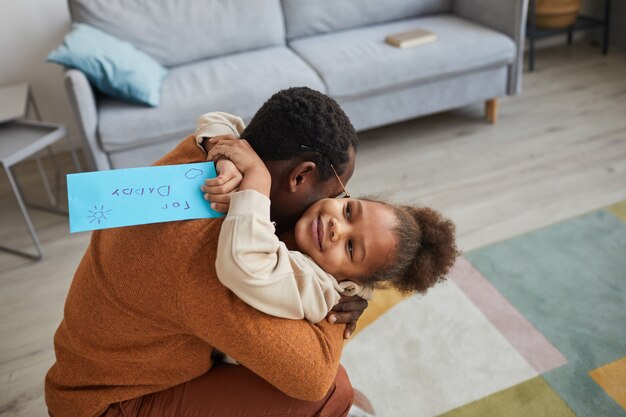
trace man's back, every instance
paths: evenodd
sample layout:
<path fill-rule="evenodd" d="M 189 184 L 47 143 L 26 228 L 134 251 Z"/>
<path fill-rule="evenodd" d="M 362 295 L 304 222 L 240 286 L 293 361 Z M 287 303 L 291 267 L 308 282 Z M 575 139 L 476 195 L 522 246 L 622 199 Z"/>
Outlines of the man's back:
<path fill-rule="evenodd" d="M 46 378 L 46 395 L 49 408 L 54 415 L 94 415 L 102 411 L 111 403 L 162 390 L 201 375 L 211 367 L 211 345 L 190 335 L 180 305 L 186 301 L 180 299 L 184 288 L 198 284 L 189 282 L 202 277 L 208 286 L 214 274 L 214 262 L 221 219 L 204 219 L 188 221 L 163 223 L 94 231 L 90 244 L 75 274 L 65 305 L 64 318 L 55 335 L 55 348 L 57 359 Z M 187 162 L 199 162 L 204 158 L 201 151 L 196 159 Z"/>
<path fill-rule="evenodd" d="M 90 246 L 77 270 L 66 302 L 64 318 L 55 335 L 55 348 L 57 361 L 46 378 L 46 390 L 48 406 L 54 415 L 94 415 L 102 411 L 111 403 L 162 390 L 189 380 L 206 372 L 211 367 L 210 356 L 212 348 L 208 343 L 188 334 L 180 307 L 181 288 L 190 284 L 181 281 L 197 276 L 200 267 L 208 282 L 212 265 L 208 260 L 215 251 L 214 241 L 209 240 L 201 244 L 201 234 L 193 241 L 185 239 L 200 231 L 215 235 L 219 232 L 219 219 L 106 230 L 94 232 Z M 56 406 L 64 412 L 58 414 Z M 76 410 L 67 410 L 71 405 Z"/>

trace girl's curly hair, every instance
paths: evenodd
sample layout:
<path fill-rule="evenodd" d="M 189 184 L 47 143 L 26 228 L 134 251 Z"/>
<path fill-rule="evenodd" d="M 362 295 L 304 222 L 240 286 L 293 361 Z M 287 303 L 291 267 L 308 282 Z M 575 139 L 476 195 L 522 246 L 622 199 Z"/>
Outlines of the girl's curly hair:
<path fill-rule="evenodd" d="M 423 294 L 434 285 L 444 280 L 459 254 L 456 244 L 454 223 L 431 208 L 406 205 L 395 205 L 376 200 L 368 200 L 379 202 L 388 206 L 394 211 L 397 221 L 394 231 L 396 238 L 396 254 L 393 265 L 389 268 L 376 272 L 362 283 L 381 288 L 393 287 L 404 293 L 418 292 Z"/>

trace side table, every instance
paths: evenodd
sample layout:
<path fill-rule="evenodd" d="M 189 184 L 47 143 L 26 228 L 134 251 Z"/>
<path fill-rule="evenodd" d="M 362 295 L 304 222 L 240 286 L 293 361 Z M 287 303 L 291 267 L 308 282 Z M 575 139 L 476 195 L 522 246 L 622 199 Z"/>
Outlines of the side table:
<path fill-rule="evenodd" d="M 68 141 L 76 169 L 80 172 L 81 168 L 73 145 L 67 134 L 67 129 L 61 125 L 32 120 L 21 119 L 28 114 L 28 109 L 32 106 L 37 118 L 39 118 L 39 113 L 27 84 L 22 84 L 0 89 L 0 143 L 0 162 L 7 176 L 33 241 L 36 250 L 36 254 L 26 252 L 0 245 L 0 250 L 38 260 L 43 257 L 43 251 L 27 209 L 27 205 L 33 207 L 63 214 L 68 214 L 58 209 L 58 200 L 52 191 L 42 164 L 38 156 L 35 157 L 46 190 L 51 203 L 51 207 L 44 207 L 27 204 L 24 200 L 20 186 L 12 167 L 18 163 L 38 153 L 47 148 L 56 170 L 56 178 L 59 179 L 59 169 L 50 145 L 65 137 Z M 58 194 L 59 185 L 57 180 L 56 189 Z"/>
<path fill-rule="evenodd" d="M 571 46 L 573 39 L 573 32 L 592 29 L 598 27 L 603 27 L 603 32 L 602 51 L 603 55 L 607 55 L 609 42 L 611 0 L 604 0 L 604 19 L 599 19 L 588 16 L 578 15 L 576 21 L 569 27 L 558 29 L 542 28 L 538 28 L 535 23 L 535 0 L 530 0 L 529 3 L 527 24 L 526 37 L 529 39 L 528 68 L 530 72 L 534 71 L 535 63 L 535 39 L 539 39 L 567 33 L 567 43 Z"/>

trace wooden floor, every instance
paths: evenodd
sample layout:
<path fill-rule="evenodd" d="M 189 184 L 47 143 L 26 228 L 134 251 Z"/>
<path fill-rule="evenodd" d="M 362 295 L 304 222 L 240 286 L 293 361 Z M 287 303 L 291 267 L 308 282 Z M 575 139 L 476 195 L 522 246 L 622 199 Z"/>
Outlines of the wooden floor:
<path fill-rule="evenodd" d="M 444 212 L 456 222 L 460 247 L 466 251 L 501 240 L 626 199 L 626 54 L 617 50 L 603 57 L 598 49 L 581 43 L 570 47 L 560 47 L 538 52 L 536 72 L 524 74 L 524 92 L 521 96 L 501 99 L 498 123 L 492 127 L 483 118 L 483 104 L 369 131 L 362 133 L 357 168 L 349 187 L 355 195 L 374 194 L 389 197 L 397 201 L 430 205 Z M 32 262 L 0 251 L 0 416 L 31 417 L 46 416 L 43 394 L 43 377 L 54 359 L 52 336 L 62 316 L 63 304 L 74 271 L 89 241 L 89 234 L 69 235 L 66 217 L 32 210 L 32 217 L 46 253 L 44 261 Z M 19 211 L 5 179 L 0 178 L 0 244 L 30 249 L 30 242 Z M 45 194 L 33 163 L 24 163 L 16 168 L 31 201 L 45 202 Z M 70 158 L 63 157 L 63 166 L 70 170 Z"/>

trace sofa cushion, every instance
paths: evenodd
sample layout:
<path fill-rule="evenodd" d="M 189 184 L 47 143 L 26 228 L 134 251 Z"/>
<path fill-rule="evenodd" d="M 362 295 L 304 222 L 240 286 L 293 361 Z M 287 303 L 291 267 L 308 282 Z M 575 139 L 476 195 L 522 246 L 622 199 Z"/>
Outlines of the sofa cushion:
<path fill-rule="evenodd" d="M 48 55 L 47 60 L 67 67 L 78 69 L 84 73 L 92 85 L 100 91 L 113 97 L 131 102 L 155 106 L 159 105 L 161 84 L 167 73 L 166 69 L 146 54 L 138 50 L 131 44 L 120 40 L 87 24 L 74 23 L 71 32 L 66 35 L 62 44 Z"/>
<path fill-rule="evenodd" d="M 451 0 L 336 0 L 329 1 L 310 0 L 283 0 L 287 38 L 291 40 L 295 38 L 376 24 L 415 17 L 428 14 L 449 12 L 451 8 Z"/>
<path fill-rule="evenodd" d="M 451 15 L 439 15 L 414 19 L 300 39 L 290 42 L 289 46 L 313 66 L 327 86 L 328 94 L 336 98 L 353 98 L 395 88 L 404 88 L 410 85 L 435 79 L 454 76 L 462 73 L 512 63 L 516 53 L 516 45 L 508 36 Z M 414 29 L 421 28 L 435 33 L 438 38 L 435 42 L 411 48 L 401 49 L 386 44 L 384 40 L 387 35 Z"/>
<path fill-rule="evenodd" d="M 284 44 L 284 25 L 280 0 L 239 0 L 235 1 L 207 0 L 69 0 L 70 11 L 73 21 L 92 25 L 123 40 L 128 41 L 157 60 L 161 65 L 170 66 L 183 64 L 225 54 Z"/>
<path fill-rule="evenodd" d="M 212 111 L 224 111 L 241 117 L 247 122 L 267 99 L 277 91 L 294 86 L 307 86 L 325 93 L 325 87 L 315 72 L 292 51 L 285 47 L 274 47 L 207 60 L 170 69 L 168 76 L 163 82 L 161 94 L 161 105 L 157 108 L 148 108 L 118 101 L 105 97 L 100 97 L 98 132 L 102 149 L 112 152 L 128 149 L 148 144 L 182 139 L 194 131 L 197 118 L 204 113 Z"/>

